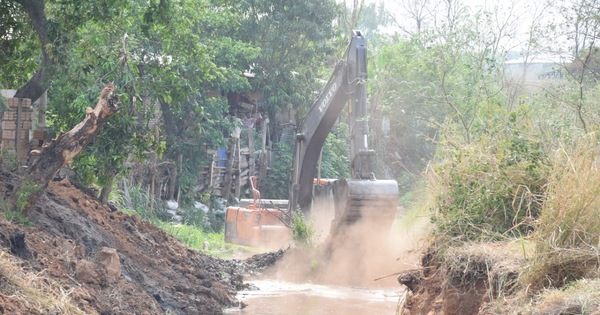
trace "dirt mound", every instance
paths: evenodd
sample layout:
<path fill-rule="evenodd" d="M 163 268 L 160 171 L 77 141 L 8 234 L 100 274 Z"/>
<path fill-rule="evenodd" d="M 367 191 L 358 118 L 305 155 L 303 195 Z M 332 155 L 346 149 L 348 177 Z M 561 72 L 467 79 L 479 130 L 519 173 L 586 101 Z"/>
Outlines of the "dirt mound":
<path fill-rule="evenodd" d="M 524 258 L 518 242 L 511 241 L 495 243 L 480 243 L 466 244 L 461 247 L 444 249 L 443 255 L 431 249 L 422 256 L 421 268 L 407 271 L 399 275 L 398 281 L 409 289 L 409 293 L 404 305 L 403 314 L 439 314 L 450 315 L 473 314 L 497 314 L 495 298 L 510 296 L 518 290 L 520 284 L 518 280 L 524 262 Z"/>
<path fill-rule="evenodd" d="M 51 183 L 28 215 L 36 226 L 28 229 L 0 218 L 0 245 L 22 260 L 22 265 L 59 283 L 71 301 L 86 314 L 195 314 L 220 314 L 223 308 L 236 304 L 235 292 L 244 287 L 241 269 L 252 270 L 241 261 L 223 261 L 189 249 L 161 230 L 137 217 L 114 211 L 98 202 L 96 198 L 87 194 L 73 186 L 68 180 Z M 23 306 L 11 304 L 11 295 L 0 282 L 0 314 L 30 314 L 41 313 Z M 6 180 L 1 190 L 5 198 L 12 189 Z"/>

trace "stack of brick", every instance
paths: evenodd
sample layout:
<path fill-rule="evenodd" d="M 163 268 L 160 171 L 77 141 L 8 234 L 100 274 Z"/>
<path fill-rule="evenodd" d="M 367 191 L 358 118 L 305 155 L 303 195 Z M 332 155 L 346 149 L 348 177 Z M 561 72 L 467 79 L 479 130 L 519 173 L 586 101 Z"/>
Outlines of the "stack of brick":
<path fill-rule="evenodd" d="M 9 152 L 16 153 L 18 160 L 22 162 L 26 161 L 30 150 L 29 135 L 32 124 L 33 109 L 31 107 L 31 99 L 10 98 L 7 99 L 9 108 L 4 113 L 2 120 L 2 137 L 0 147 L 3 151 L 8 150 Z"/>

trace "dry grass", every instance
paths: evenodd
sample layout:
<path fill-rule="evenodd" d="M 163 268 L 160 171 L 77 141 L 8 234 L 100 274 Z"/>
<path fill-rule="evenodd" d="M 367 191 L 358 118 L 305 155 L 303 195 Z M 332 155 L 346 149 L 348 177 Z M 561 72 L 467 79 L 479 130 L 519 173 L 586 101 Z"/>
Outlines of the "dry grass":
<path fill-rule="evenodd" d="M 531 245 L 527 241 L 511 239 L 503 242 L 487 243 L 467 243 L 460 247 L 453 247 L 446 250 L 444 255 L 442 264 L 445 268 L 449 284 L 458 284 L 462 285 L 480 280 L 484 280 L 488 285 L 488 293 L 491 300 L 495 299 L 501 296 L 510 294 L 520 287 L 519 279 L 523 265 L 528 255 Z"/>
<path fill-rule="evenodd" d="M 495 303 L 488 305 L 485 311 L 479 314 L 498 314 L 531 315 L 554 315 L 558 314 L 567 315 L 573 314 L 584 315 L 596 315 L 600 314 L 600 279 L 583 279 L 573 282 L 563 289 L 546 289 L 533 296 L 524 291 L 518 293 L 503 301 L 495 301 Z"/>
<path fill-rule="evenodd" d="M 592 135 L 577 143 L 573 149 L 561 148 L 554 157 L 553 172 L 549 179 L 547 199 L 544 205 L 534 237 L 536 248 L 535 256 L 526 274 L 525 281 L 534 292 L 543 288 L 552 287 L 561 287 L 572 281 L 585 277 L 597 277 L 600 258 L 599 248 L 600 244 L 600 165 L 598 159 L 600 151 L 596 136 Z"/>
<path fill-rule="evenodd" d="M 539 297 L 536 302 L 531 308 L 531 314 L 540 315 L 563 314 L 598 314 L 600 311 L 600 280 L 596 279 L 592 280 L 586 280 L 584 279 L 573 283 L 568 287 L 563 290 L 555 289 L 544 291 Z"/>
<path fill-rule="evenodd" d="M 45 276 L 43 271 L 39 272 L 25 271 L 21 266 L 21 262 L 16 258 L 2 250 L 0 253 L 0 294 L 7 296 L 12 301 L 21 308 L 26 307 L 27 309 L 40 314 L 84 314 L 71 299 L 70 295 L 74 289 L 65 289 L 58 283 L 50 278 Z"/>

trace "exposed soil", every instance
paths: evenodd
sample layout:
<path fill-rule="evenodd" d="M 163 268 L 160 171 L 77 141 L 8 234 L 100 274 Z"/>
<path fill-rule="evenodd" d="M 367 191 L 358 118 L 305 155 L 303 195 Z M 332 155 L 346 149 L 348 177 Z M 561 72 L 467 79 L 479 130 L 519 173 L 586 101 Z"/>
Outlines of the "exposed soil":
<path fill-rule="evenodd" d="M 399 278 L 399 282 L 411 287 L 411 291 L 406 300 L 402 314 L 406 315 L 427 314 L 461 315 L 466 314 L 479 314 L 479 310 L 484 301 L 486 291 L 486 285 L 483 280 L 479 280 L 472 283 L 451 285 L 447 283 L 442 271 L 437 266 L 428 270 L 418 271 L 402 274 Z"/>
<path fill-rule="evenodd" d="M 283 254 L 275 253 L 253 257 L 248 262 L 236 260 L 219 260 L 188 248 L 166 233 L 136 216 L 127 215 L 100 203 L 96 198 L 79 189 L 66 179 L 59 182 L 52 182 L 28 214 L 36 227 L 25 227 L 9 222 L 0 216 L 0 245 L 7 251 L 20 258 L 23 267 L 57 281 L 77 306 L 87 314 L 220 314 L 224 308 L 236 305 L 235 292 L 244 288 L 243 273 L 264 269 Z M 0 314 L 35 314 L 39 312 L 13 297 L 0 278 Z M 1 173 L 0 178 L 0 193 L 6 201 L 13 194 L 15 178 L 11 174 Z"/>
<path fill-rule="evenodd" d="M 423 255 L 420 268 L 406 271 L 399 275 L 398 281 L 409 289 L 409 293 L 404 304 L 403 314 L 407 315 L 422 314 L 437 314 L 450 315 L 473 314 L 498 314 L 498 302 L 507 301 L 519 288 L 519 272 L 523 264 L 523 256 L 515 247 L 518 243 L 510 241 L 502 243 L 474 243 L 459 247 L 446 249 L 444 254 L 437 253 L 431 248 Z M 495 297 L 504 297 L 495 301 Z"/>

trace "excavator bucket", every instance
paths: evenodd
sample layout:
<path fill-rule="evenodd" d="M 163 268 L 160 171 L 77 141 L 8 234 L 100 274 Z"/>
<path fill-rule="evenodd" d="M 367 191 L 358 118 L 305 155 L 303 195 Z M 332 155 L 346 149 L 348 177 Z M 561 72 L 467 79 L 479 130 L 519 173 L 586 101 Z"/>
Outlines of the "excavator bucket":
<path fill-rule="evenodd" d="M 340 179 L 334 183 L 335 215 L 331 228 L 330 234 L 334 236 L 339 235 L 347 235 L 355 225 L 360 225 L 361 229 L 355 232 L 364 235 L 366 234 L 382 242 L 387 238 L 399 204 L 399 194 L 397 182 L 393 180 Z"/>

